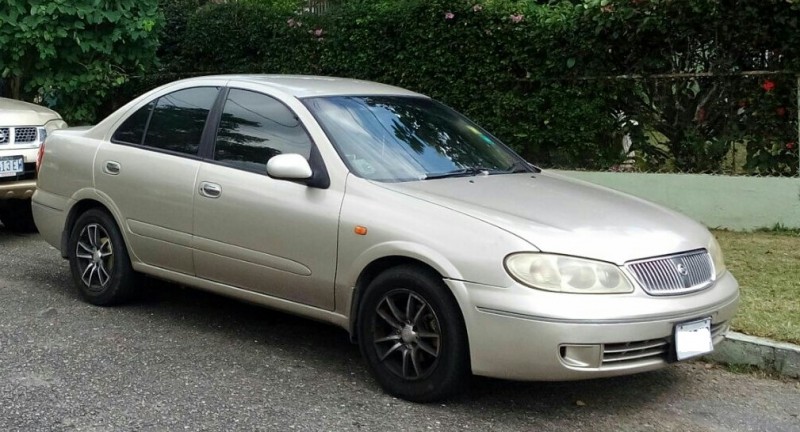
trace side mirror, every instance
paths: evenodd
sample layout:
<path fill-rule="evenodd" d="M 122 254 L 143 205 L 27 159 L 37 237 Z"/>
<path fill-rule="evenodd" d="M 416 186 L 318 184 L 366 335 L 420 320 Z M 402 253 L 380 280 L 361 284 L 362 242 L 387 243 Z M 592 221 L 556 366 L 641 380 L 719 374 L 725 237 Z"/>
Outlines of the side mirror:
<path fill-rule="evenodd" d="M 279 179 L 294 180 L 306 180 L 311 178 L 313 174 L 312 170 L 307 160 L 302 156 L 298 154 L 280 154 L 269 159 L 267 163 L 267 172 L 269 176 Z"/>

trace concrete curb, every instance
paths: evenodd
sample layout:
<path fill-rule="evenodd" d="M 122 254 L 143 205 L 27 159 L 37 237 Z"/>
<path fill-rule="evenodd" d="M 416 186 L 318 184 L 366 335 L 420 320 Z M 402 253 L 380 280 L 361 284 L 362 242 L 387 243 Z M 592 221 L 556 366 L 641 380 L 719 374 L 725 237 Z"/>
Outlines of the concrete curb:
<path fill-rule="evenodd" d="M 711 360 L 722 363 L 730 364 L 749 365 L 787 377 L 800 378 L 800 346 L 789 343 L 778 342 L 768 339 L 751 336 L 736 332 L 729 332 L 723 342 L 718 345 L 713 354 L 706 357 Z"/>

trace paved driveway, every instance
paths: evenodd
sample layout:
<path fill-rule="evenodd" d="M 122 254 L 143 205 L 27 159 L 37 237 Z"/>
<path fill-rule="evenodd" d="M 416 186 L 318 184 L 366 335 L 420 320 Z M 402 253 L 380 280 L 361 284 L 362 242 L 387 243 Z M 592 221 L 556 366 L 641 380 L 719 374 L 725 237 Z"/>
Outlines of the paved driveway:
<path fill-rule="evenodd" d="M 366 371 L 357 349 L 340 329 L 158 281 L 148 281 L 145 298 L 130 306 L 103 309 L 82 303 L 72 287 L 66 262 L 37 236 L 14 236 L 0 227 L 0 430 L 97 430 L 379 430 L 437 430 L 512 431 L 523 430 L 800 431 L 800 383 L 734 374 L 699 363 L 679 364 L 665 370 L 636 376 L 584 382 L 556 383 L 524 383 L 475 378 L 471 392 L 443 404 L 418 405 L 384 395 Z"/>

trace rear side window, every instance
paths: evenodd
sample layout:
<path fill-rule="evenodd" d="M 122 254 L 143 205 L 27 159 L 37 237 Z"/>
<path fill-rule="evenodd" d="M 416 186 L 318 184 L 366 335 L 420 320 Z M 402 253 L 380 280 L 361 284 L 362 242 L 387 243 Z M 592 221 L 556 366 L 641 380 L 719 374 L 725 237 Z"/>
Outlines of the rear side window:
<path fill-rule="evenodd" d="M 132 115 L 117 129 L 112 137 L 112 141 L 116 142 L 134 144 L 142 144 L 146 127 L 153 107 L 156 102 L 152 102 L 141 108 Z"/>
<path fill-rule="evenodd" d="M 273 156 L 285 153 L 297 153 L 308 159 L 312 147 L 312 143 L 301 122 L 291 110 L 276 99 L 260 93 L 238 89 L 230 89 L 221 118 L 215 145 L 214 160 L 238 168 L 259 173 L 266 173 L 266 163 Z"/>
<path fill-rule="evenodd" d="M 206 120 L 218 94 L 218 87 L 198 87 L 178 91 L 161 97 L 145 105 L 125 120 L 112 136 L 112 142 L 142 145 L 192 155 L 197 155 L 202 134 Z"/>
<path fill-rule="evenodd" d="M 143 144 L 149 147 L 192 155 L 197 155 L 205 122 L 218 94 L 218 89 L 213 87 L 198 87 L 178 91 L 159 98 L 152 112 Z"/>

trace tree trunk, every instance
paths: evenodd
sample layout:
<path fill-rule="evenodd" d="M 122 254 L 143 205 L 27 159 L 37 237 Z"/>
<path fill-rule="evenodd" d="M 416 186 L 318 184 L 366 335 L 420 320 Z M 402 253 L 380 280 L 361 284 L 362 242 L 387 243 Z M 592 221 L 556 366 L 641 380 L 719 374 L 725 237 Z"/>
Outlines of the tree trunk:
<path fill-rule="evenodd" d="M 10 89 L 11 95 L 10 93 L 11 98 L 19 100 L 20 98 L 21 80 L 21 76 L 11 76 L 10 79 Z"/>

